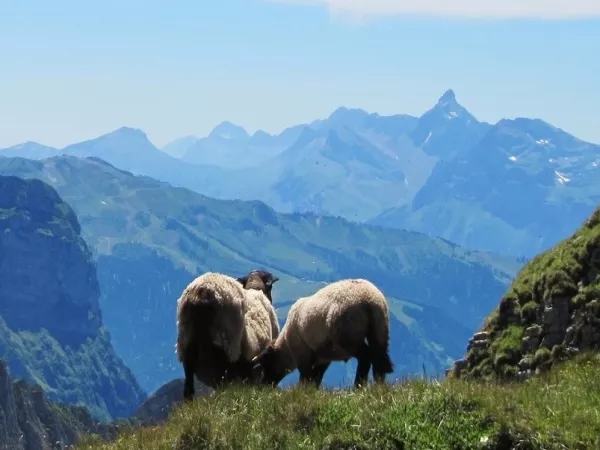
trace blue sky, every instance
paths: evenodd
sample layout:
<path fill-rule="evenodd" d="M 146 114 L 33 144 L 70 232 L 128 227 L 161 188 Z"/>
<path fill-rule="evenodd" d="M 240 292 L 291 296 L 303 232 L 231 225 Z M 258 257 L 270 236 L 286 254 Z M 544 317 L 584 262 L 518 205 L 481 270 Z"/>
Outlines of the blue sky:
<path fill-rule="evenodd" d="M 409 8 L 418 3 L 397 0 L 303 0 L 289 1 L 237 0 L 164 2 L 155 0 L 104 0 L 100 2 L 31 0 L 14 2 L 0 0 L 0 148 L 31 140 L 57 147 L 95 137 L 124 125 L 139 128 L 159 147 L 186 134 L 205 135 L 222 120 L 234 121 L 252 132 L 258 128 L 277 133 L 286 126 L 327 116 L 338 106 L 358 107 L 381 114 L 408 113 L 420 116 L 448 87 L 455 90 L 458 100 L 479 119 L 494 122 L 504 117 L 539 117 L 586 140 L 600 143 L 600 58 L 596 57 L 600 48 L 600 1 L 530 0 L 528 14 L 522 14 L 515 0 L 509 0 L 494 8 L 494 2 L 424 0 L 416 11 Z M 453 4 L 456 12 L 441 9 L 444 4 Z"/>

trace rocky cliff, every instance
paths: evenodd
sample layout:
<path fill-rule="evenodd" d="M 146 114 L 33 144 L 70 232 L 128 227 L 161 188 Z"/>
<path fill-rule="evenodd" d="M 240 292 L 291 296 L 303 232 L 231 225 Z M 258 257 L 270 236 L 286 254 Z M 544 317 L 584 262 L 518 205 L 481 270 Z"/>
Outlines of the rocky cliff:
<path fill-rule="evenodd" d="M 39 386 L 29 384 L 21 380 L 16 382 L 12 380 L 8 372 L 6 363 L 0 359 L 0 450 L 41 450 L 63 448 L 77 443 L 83 434 L 94 434 L 106 439 L 116 436 L 119 430 L 119 426 L 115 424 L 105 425 L 93 419 L 85 408 L 53 404 L 47 400 L 43 391 Z"/>
<path fill-rule="evenodd" d="M 549 368 L 555 363 L 579 352 L 600 350 L 600 208 L 598 208 L 573 235 L 533 259 L 518 274 L 511 287 L 501 300 L 499 305 L 486 320 L 482 328 L 469 341 L 466 357 L 456 362 L 449 372 L 452 376 L 469 378 L 504 379 L 524 378 Z"/>
<path fill-rule="evenodd" d="M 7 360 L 12 376 L 29 380 L 41 386 L 51 400 L 74 405 L 86 405 L 94 416 L 105 420 L 130 415 L 145 398 L 133 375 L 113 350 L 108 333 L 103 327 L 99 303 L 99 285 L 89 249 L 80 235 L 80 225 L 71 207 L 61 199 L 54 189 L 40 180 L 0 176 L 0 358 Z"/>
<path fill-rule="evenodd" d="M 168 417 L 172 410 L 183 402 L 182 394 L 185 380 L 182 377 L 171 381 L 165 384 L 152 394 L 147 399 L 140 407 L 132 419 L 132 423 L 136 422 L 143 426 L 150 425 L 157 425 L 165 421 Z M 195 397 L 205 397 L 213 394 L 214 390 L 201 383 L 195 378 L 194 383 L 196 392 Z"/>

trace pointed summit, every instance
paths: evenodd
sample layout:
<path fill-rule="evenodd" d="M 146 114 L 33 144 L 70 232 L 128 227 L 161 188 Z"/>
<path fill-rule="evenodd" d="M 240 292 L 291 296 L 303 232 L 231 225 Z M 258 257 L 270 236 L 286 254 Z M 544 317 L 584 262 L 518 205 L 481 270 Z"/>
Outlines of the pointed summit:
<path fill-rule="evenodd" d="M 443 157 L 447 157 L 454 152 L 467 149 L 480 137 L 482 132 L 487 129 L 487 125 L 483 125 L 462 106 L 457 102 L 455 92 L 451 89 L 447 89 L 435 105 L 421 116 L 417 125 L 410 135 L 416 145 L 421 146 L 430 154 Z"/>
<path fill-rule="evenodd" d="M 451 89 L 447 89 L 444 93 L 439 99 L 438 101 L 438 105 L 444 105 L 453 103 L 457 103 L 456 101 L 456 97 L 455 92 Z"/>

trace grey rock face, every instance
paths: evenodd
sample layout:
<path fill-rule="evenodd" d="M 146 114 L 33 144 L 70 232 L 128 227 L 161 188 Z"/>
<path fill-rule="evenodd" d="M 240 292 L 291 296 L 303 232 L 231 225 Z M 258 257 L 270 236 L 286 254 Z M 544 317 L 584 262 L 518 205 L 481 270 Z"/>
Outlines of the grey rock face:
<path fill-rule="evenodd" d="M 88 247 L 80 235 L 80 226 L 73 211 L 50 186 L 38 180 L 25 181 L 15 177 L 0 177 L 0 298 L 11 300 L 0 302 L 0 315 L 12 330 L 38 331 L 44 328 L 61 343 L 67 345 L 78 345 L 87 338 L 96 336 L 101 325 L 99 298 L 100 292 L 95 270 Z"/>
<path fill-rule="evenodd" d="M 54 405 L 48 402 L 42 389 L 36 385 L 29 385 L 21 380 L 14 382 L 9 375 L 6 363 L 0 359 L 0 450 L 52 450 L 66 448 L 77 443 L 82 433 L 94 433 L 106 438 L 114 437 L 119 429 L 114 425 L 103 425 L 93 420 L 87 411 L 82 408 L 72 408 Z"/>
<path fill-rule="evenodd" d="M 47 184 L 37 179 L 26 180 L 12 176 L 0 176 L 0 355 L 7 363 L 13 376 L 44 385 L 50 400 L 73 404 L 85 404 L 95 417 L 107 420 L 132 414 L 145 397 L 132 374 L 115 353 L 108 334 L 103 327 L 99 304 L 100 290 L 90 249 L 80 235 L 80 225 L 72 208 Z M 27 405 L 23 404 L 19 414 L 31 415 Z M 18 386 L 15 394 L 22 394 Z"/>
<path fill-rule="evenodd" d="M 178 378 L 164 385 L 151 395 L 139 408 L 134 417 L 144 425 L 156 425 L 166 420 L 173 408 L 183 401 L 183 396 L 184 378 Z M 194 378 L 196 397 L 204 397 L 212 394 L 215 391 L 204 385 Z"/>

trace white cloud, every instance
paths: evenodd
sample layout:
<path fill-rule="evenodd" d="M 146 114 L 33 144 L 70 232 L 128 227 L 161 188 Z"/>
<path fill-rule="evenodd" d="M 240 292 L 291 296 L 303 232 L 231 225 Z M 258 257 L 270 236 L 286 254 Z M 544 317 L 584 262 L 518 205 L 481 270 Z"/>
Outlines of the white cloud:
<path fill-rule="evenodd" d="M 272 2 L 305 5 L 326 6 L 333 15 L 347 15 L 354 18 L 362 18 L 370 16 L 411 15 L 420 16 L 430 16 L 464 18 L 506 19 L 517 18 L 548 19 L 575 19 L 595 17 L 600 17 L 600 0 L 268 0 Z"/>

